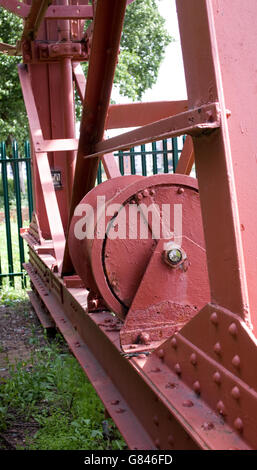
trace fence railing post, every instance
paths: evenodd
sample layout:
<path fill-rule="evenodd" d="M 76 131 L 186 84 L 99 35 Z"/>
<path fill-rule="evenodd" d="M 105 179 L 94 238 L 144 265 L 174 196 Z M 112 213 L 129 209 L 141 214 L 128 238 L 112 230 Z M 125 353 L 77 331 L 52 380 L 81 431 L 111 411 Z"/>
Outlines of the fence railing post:
<path fill-rule="evenodd" d="M 97 172 L 97 184 L 103 183 L 102 182 L 102 164 L 100 159 Z"/>
<path fill-rule="evenodd" d="M 20 186 L 19 163 L 18 161 L 19 157 L 18 145 L 16 141 L 13 141 L 12 146 L 13 155 L 14 163 L 14 183 L 15 189 L 16 205 L 17 219 L 18 239 L 19 249 L 20 267 L 20 271 L 23 272 L 23 265 L 25 261 L 24 247 L 24 243 L 22 238 L 20 235 L 20 230 L 22 227 L 22 218 L 21 195 Z M 23 278 L 22 281 L 22 287 L 24 287 L 23 284 Z"/>
<path fill-rule="evenodd" d="M 173 172 L 177 171 L 176 170 L 177 165 L 178 161 L 178 143 L 177 138 L 172 138 L 172 154 L 173 168 Z"/>
<path fill-rule="evenodd" d="M 167 141 L 166 139 L 162 141 L 163 145 L 163 159 L 164 169 L 164 173 L 169 173 L 168 158 L 167 145 Z"/>
<path fill-rule="evenodd" d="M 118 152 L 119 163 L 119 167 L 121 175 L 124 175 L 124 165 L 123 152 L 121 151 Z"/>
<path fill-rule="evenodd" d="M 143 176 L 147 176 L 147 172 L 146 159 L 145 149 L 145 145 L 141 145 L 141 160 L 142 170 L 142 174 Z"/>
<path fill-rule="evenodd" d="M 7 247 L 8 265 L 8 270 L 9 274 L 12 274 L 14 270 L 13 267 L 13 256 L 12 243 L 11 226 L 10 219 L 9 196 L 8 181 L 7 168 L 6 147 L 4 141 L 1 144 L 1 151 L 2 173 L 3 192 L 4 198 L 4 212 L 5 216 L 6 234 Z M 9 279 L 10 281 L 10 285 L 14 287 L 14 278 L 10 275 Z"/>
<path fill-rule="evenodd" d="M 129 152 L 130 156 L 131 173 L 133 175 L 137 174 L 136 173 L 135 158 L 134 152 L 134 148 L 131 148 Z"/>
<path fill-rule="evenodd" d="M 30 145 L 29 141 L 26 141 L 24 146 L 25 154 L 26 173 L 27 179 L 27 195 L 28 199 L 29 217 L 30 222 L 32 218 L 33 208 L 33 193 L 32 184 L 31 165 L 30 146 Z"/>

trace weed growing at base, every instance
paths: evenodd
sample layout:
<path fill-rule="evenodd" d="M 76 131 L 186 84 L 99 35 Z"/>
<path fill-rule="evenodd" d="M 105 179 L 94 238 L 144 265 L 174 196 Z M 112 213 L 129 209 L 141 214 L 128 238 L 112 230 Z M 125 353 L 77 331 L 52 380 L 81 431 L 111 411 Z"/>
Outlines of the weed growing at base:
<path fill-rule="evenodd" d="M 69 352 L 64 350 L 64 346 L 59 339 L 44 347 L 36 348 L 28 361 L 18 363 L 14 366 L 10 366 L 10 377 L 0 380 L 0 432 L 4 432 L 11 424 L 14 419 L 19 419 L 23 421 L 38 423 L 39 428 L 35 435 L 26 439 L 25 445 L 19 448 L 34 450 L 77 450 L 120 449 L 125 448 L 125 444 L 121 436 L 111 420 L 105 420 L 103 405 L 76 360 Z"/>

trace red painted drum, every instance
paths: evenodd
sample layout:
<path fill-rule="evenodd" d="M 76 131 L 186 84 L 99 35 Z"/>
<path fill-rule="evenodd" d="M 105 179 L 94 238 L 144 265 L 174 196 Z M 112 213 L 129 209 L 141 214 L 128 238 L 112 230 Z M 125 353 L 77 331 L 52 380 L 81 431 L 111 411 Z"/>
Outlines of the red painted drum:
<path fill-rule="evenodd" d="M 177 323 L 182 325 L 209 301 L 209 290 L 205 249 L 197 181 L 189 176 L 172 174 L 162 174 L 149 177 L 134 176 L 129 175 L 108 180 L 92 190 L 85 196 L 76 210 L 71 225 L 69 236 L 70 253 L 76 271 L 83 280 L 87 288 L 103 298 L 109 309 L 128 322 L 130 308 L 142 313 L 152 311 L 151 315 L 155 315 L 156 306 L 160 306 L 161 323 L 167 322 L 167 310 L 172 311 L 172 305 L 176 305 Z M 77 238 L 80 227 L 82 233 Z"/>

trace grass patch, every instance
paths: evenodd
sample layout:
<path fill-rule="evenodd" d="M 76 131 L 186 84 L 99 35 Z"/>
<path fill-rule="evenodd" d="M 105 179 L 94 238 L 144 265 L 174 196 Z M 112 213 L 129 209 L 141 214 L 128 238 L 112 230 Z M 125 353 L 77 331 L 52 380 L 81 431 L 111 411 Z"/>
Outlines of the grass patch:
<path fill-rule="evenodd" d="M 7 179 L 8 191 L 8 197 L 9 205 L 10 209 L 16 209 L 16 198 L 14 180 L 13 178 L 9 178 Z M 21 191 L 21 203 L 22 207 L 28 207 L 28 199 L 27 192 L 28 194 L 27 187 L 27 181 L 25 181 L 24 186 L 24 192 Z M 0 210 L 4 210 L 4 191 L 3 186 L 2 177 L 0 174 Z"/>
<path fill-rule="evenodd" d="M 19 245 L 19 237 L 17 223 L 15 220 L 11 220 L 10 224 L 11 230 L 11 242 L 12 246 L 13 266 L 13 272 L 22 272 L 21 267 Z M 7 252 L 7 247 L 6 228 L 5 223 L 1 222 L 0 225 L 0 254 L 1 272 L 6 275 L 9 271 L 9 264 Z M 3 295 L 7 298 L 6 293 L 10 292 L 10 296 L 12 299 L 15 294 L 17 298 L 22 297 L 22 284 L 20 276 L 14 276 L 14 283 L 15 289 L 12 288 L 9 277 L 2 277 L 2 287 L 0 291 L 0 295 L 2 296 L 2 290 L 4 291 Z M 28 251 L 26 243 L 23 242 L 25 258 L 25 262 L 29 261 L 28 260 Z M 27 227 L 30 221 L 26 220 L 23 223 L 23 227 Z M 25 277 L 25 270 L 24 275 Z"/>
<path fill-rule="evenodd" d="M 4 432 L 17 420 L 27 423 L 36 422 L 39 428 L 34 436 L 27 437 L 25 444 L 19 447 L 23 449 L 34 450 L 81 450 L 120 449 L 125 448 L 125 443 L 112 421 L 105 419 L 103 405 L 75 358 L 66 350 L 60 339 L 43 347 L 36 348 L 28 361 L 10 365 L 9 377 L 1 380 L 0 393 L 0 433 Z"/>
<path fill-rule="evenodd" d="M 25 289 L 9 286 L 8 282 L 0 289 L 0 305 L 11 306 L 15 307 L 15 305 L 19 303 L 28 299 L 27 293 Z"/>

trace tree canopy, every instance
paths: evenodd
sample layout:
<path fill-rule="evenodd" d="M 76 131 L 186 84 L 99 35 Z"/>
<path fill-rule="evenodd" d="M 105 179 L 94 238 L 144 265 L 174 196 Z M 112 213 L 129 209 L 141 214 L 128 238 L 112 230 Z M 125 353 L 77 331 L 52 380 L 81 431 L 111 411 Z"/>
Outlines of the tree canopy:
<path fill-rule="evenodd" d="M 157 4 L 158 0 L 136 0 L 127 7 L 118 63 L 114 82 L 119 88 L 120 94 L 134 100 L 141 100 L 144 91 L 153 86 L 157 79 L 159 67 L 164 55 L 167 44 L 172 40 L 164 26 L 165 21 L 159 13 Z M 15 137 L 21 144 L 28 136 L 28 123 L 17 71 L 17 65 L 20 61 L 20 57 L 11 57 L 0 54 L 0 140 L 10 141 Z M 0 41 L 14 45 L 21 36 L 23 24 L 21 19 L 1 8 L 0 13 Z"/>
<path fill-rule="evenodd" d="M 28 127 L 26 113 L 17 70 L 17 64 L 21 61 L 21 57 L 12 57 L 1 54 L 0 57 L 0 140 L 5 140 L 10 141 L 14 136 L 19 142 L 23 142 L 28 136 Z M 6 43 L 14 45 L 21 36 L 23 25 L 21 19 L 1 8 L 0 13 L 0 41 Z"/>
<path fill-rule="evenodd" d="M 165 28 L 165 20 L 160 14 L 158 10 L 157 0 L 136 0 L 127 7 L 122 35 L 119 60 L 116 71 L 114 83 L 119 85 L 120 94 L 128 97 L 134 100 L 141 100 L 144 92 L 153 86 L 157 79 L 160 64 L 164 56 L 166 47 L 172 39 Z"/>

